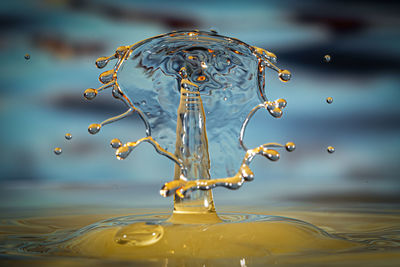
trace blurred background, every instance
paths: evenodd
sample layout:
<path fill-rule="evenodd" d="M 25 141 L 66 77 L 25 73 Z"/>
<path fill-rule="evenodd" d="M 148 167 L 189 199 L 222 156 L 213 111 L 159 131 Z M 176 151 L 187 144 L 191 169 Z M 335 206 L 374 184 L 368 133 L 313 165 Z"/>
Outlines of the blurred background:
<path fill-rule="evenodd" d="M 118 161 L 108 143 L 116 136 L 125 142 L 144 136 L 144 128 L 136 115 L 103 129 L 97 136 L 90 136 L 87 131 L 88 125 L 125 111 L 125 107 L 111 96 L 110 90 L 100 95 L 92 103 L 83 99 L 82 94 L 86 88 L 99 86 L 98 76 L 101 72 L 93 65 L 97 57 L 113 54 L 118 46 L 131 44 L 158 34 L 185 29 L 216 30 L 219 34 L 237 38 L 249 44 L 264 48 L 277 54 L 280 67 L 291 70 L 293 77 L 289 83 L 282 84 L 273 72 L 267 73 L 267 95 L 270 99 L 285 98 L 288 104 L 282 119 L 276 120 L 264 112 L 258 113 L 248 129 L 247 143 L 254 146 L 261 143 L 294 141 L 297 145 L 295 153 L 282 153 L 279 162 L 271 162 L 263 158 L 256 159 L 251 166 L 257 178 L 237 191 L 214 189 L 216 205 L 238 205 L 259 206 L 304 204 L 322 207 L 331 204 L 345 207 L 349 203 L 356 205 L 383 205 L 398 209 L 400 202 L 400 104 L 400 30 L 399 3 L 395 1 L 324 0 L 306 1 L 285 0 L 210 1 L 46 0 L 2 0 L 0 4 L 1 37 L 0 42 L 0 76 L 2 82 L 0 88 L 0 207 L 2 211 L 23 208 L 82 206 L 139 207 L 171 207 L 172 199 L 163 199 L 158 192 L 162 184 L 173 177 L 173 163 L 154 152 L 150 145 L 140 146 L 126 161 Z M 328 154 L 326 148 L 331 145 L 336 148 L 336 153 Z M 56 147 L 62 148 L 62 154 L 57 156 L 52 150 Z M 325 54 L 332 56 L 329 63 L 322 61 Z M 326 97 L 333 97 L 333 104 L 326 104 Z M 64 138 L 66 133 L 72 133 L 71 141 Z"/>

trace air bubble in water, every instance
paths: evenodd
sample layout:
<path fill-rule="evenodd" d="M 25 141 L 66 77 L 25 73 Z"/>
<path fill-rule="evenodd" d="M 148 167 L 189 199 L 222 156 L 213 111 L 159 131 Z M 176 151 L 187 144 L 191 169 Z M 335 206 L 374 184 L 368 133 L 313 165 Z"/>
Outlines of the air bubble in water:
<path fill-rule="evenodd" d="M 279 74 L 279 79 L 283 82 L 287 82 L 291 79 L 291 75 L 290 71 L 286 70 L 280 70 L 278 76 Z"/>
<path fill-rule="evenodd" d="M 96 89 L 90 88 L 88 89 L 86 89 L 84 93 L 84 95 L 85 99 L 90 100 L 94 99 L 97 95 L 97 93 L 98 93 Z"/>
<path fill-rule="evenodd" d="M 160 225 L 154 224 L 150 224 L 143 222 L 139 222 L 123 227 L 117 232 L 115 236 L 115 242 L 121 245 L 128 245 L 141 247 L 146 246 L 152 245 L 158 242 L 163 237 L 164 233 L 164 228 Z"/>
<path fill-rule="evenodd" d="M 56 155 L 60 155 L 62 153 L 62 149 L 58 147 L 56 147 L 55 149 L 54 147 L 54 152 Z"/>
<path fill-rule="evenodd" d="M 24 58 L 27 60 L 31 59 L 30 58 L 30 53 L 29 55 L 28 53 L 24 55 Z"/>
<path fill-rule="evenodd" d="M 146 105 L 146 101 L 144 99 L 142 102 L 141 100 L 141 105 Z"/>
<path fill-rule="evenodd" d="M 117 138 L 115 138 L 111 140 L 110 144 L 112 148 L 116 149 L 122 146 L 122 142 Z"/>
<path fill-rule="evenodd" d="M 99 132 L 101 128 L 101 125 L 99 124 L 91 124 L 88 128 L 88 132 L 91 134 L 95 134 Z"/>
<path fill-rule="evenodd" d="M 323 59 L 324 59 L 324 61 L 328 63 L 329 62 L 331 61 L 331 56 L 329 55 L 325 55 Z"/>
<path fill-rule="evenodd" d="M 334 153 L 335 152 L 335 148 L 332 146 L 328 146 L 327 149 L 328 153 Z"/>
<path fill-rule="evenodd" d="M 65 137 L 67 140 L 71 140 L 72 138 L 72 134 L 71 133 L 67 133 L 66 132 Z"/>
<path fill-rule="evenodd" d="M 327 103 L 330 104 L 333 102 L 333 98 L 331 97 L 327 97 L 326 100 Z"/>

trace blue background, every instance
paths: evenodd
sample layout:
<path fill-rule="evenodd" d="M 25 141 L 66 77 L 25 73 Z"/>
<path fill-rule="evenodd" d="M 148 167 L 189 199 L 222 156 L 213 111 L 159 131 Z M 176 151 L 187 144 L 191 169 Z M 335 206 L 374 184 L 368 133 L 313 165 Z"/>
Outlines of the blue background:
<path fill-rule="evenodd" d="M 258 113 L 248 129 L 247 143 L 254 146 L 261 143 L 294 141 L 298 146 L 294 153 L 282 153 L 279 162 L 270 162 L 264 158 L 256 159 L 251 166 L 257 178 L 251 183 L 246 184 L 238 191 L 215 189 L 216 204 L 276 205 L 296 201 L 321 205 L 329 203 L 360 203 L 393 205 L 397 207 L 400 201 L 399 153 L 400 147 L 400 75 L 400 20 L 397 12 L 399 5 L 394 1 L 330 1 L 125 1 L 121 0 L 107 1 L 76 0 L 22 1 L 0 1 L 1 38 L 0 43 L 0 124 L 0 208 L 88 205 L 109 205 L 133 207 L 156 206 L 170 206 L 171 200 L 163 200 L 158 193 L 161 184 L 173 178 L 173 164 L 153 151 L 150 145 L 139 147 L 126 161 L 118 161 L 109 145 L 111 138 L 118 137 L 124 141 L 133 141 L 143 136 L 144 130 L 140 121 L 134 116 L 105 128 L 96 136 L 88 135 L 87 126 L 123 112 L 125 108 L 111 96 L 109 91 L 100 95 L 92 103 L 83 99 L 82 94 L 86 88 L 100 86 L 97 77 L 101 72 L 93 65 L 97 57 L 112 54 L 118 46 L 131 44 L 158 34 L 183 29 L 217 30 L 220 34 L 237 38 L 249 44 L 264 48 L 278 55 L 279 67 L 291 70 L 293 77 L 289 83 L 281 83 L 273 72 L 267 72 L 267 96 L 271 99 L 284 98 L 289 102 L 282 119 L 275 120 L 265 112 Z M 52 151 L 58 145 L 64 152 L 58 157 Z M 330 145 L 336 148 L 336 153 L 328 154 L 325 148 Z M 331 63 L 323 63 L 324 54 L 332 55 Z M 331 95 L 334 104 L 328 105 L 324 100 Z M 74 136 L 69 142 L 63 136 L 68 132 Z M 28 60 L 23 59 L 26 52 L 32 57 Z"/>

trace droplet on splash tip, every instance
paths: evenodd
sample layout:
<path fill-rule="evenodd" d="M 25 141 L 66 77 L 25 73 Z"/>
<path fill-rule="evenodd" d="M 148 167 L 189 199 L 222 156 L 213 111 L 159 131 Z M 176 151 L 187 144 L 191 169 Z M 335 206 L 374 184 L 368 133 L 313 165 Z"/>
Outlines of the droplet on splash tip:
<path fill-rule="evenodd" d="M 139 222 L 121 228 L 115 235 L 115 242 L 121 245 L 126 245 L 137 246 L 139 247 L 152 245 L 158 242 L 163 237 L 164 233 L 164 229 L 161 225 L 153 224 L 148 224 L 144 222 Z"/>
<path fill-rule="evenodd" d="M 335 148 L 332 146 L 328 146 L 327 148 L 327 152 L 332 154 L 333 153 L 335 152 Z"/>
<path fill-rule="evenodd" d="M 269 113 L 275 118 L 281 118 L 283 114 L 282 110 L 278 107 L 276 107 L 272 109 L 268 109 Z"/>
<path fill-rule="evenodd" d="M 100 68 L 104 68 L 108 63 L 109 61 L 108 57 L 99 57 L 96 61 L 95 63 L 96 67 L 100 69 Z"/>
<path fill-rule="evenodd" d="M 112 81 L 114 78 L 114 72 L 115 74 L 114 70 L 109 70 L 107 71 L 106 71 L 100 74 L 99 79 L 101 83 L 105 84 Z"/>
<path fill-rule="evenodd" d="M 29 55 L 28 53 L 24 55 L 24 58 L 27 60 L 31 59 L 30 58 L 30 53 Z"/>
<path fill-rule="evenodd" d="M 277 99 L 275 102 L 277 106 L 277 107 L 281 108 L 285 108 L 287 104 L 287 101 L 284 99 Z"/>
<path fill-rule="evenodd" d="M 53 150 L 56 155 L 60 155 L 62 153 L 62 149 L 58 147 L 55 147 L 57 148 L 53 148 L 55 149 Z"/>
<path fill-rule="evenodd" d="M 130 150 L 128 146 L 122 146 L 118 148 L 116 152 L 116 156 L 118 160 L 123 160 L 127 158 L 130 153 Z"/>
<path fill-rule="evenodd" d="M 329 62 L 331 61 L 331 56 L 327 54 L 327 56 L 326 54 L 323 58 L 324 62 L 328 63 Z"/>
<path fill-rule="evenodd" d="M 276 161 L 279 160 L 280 156 L 280 155 L 277 151 L 272 149 L 268 149 L 264 148 L 262 151 L 262 155 L 272 161 Z"/>
<path fill-rule="evenodd" d="M 89 88 L 85 90 L 84 94 L 84 98 L 88 100 L 92 100 L 93 99 L 97 96 L 98 91 L 97 90 L 92 88 Z"/>
<path fill-rule="evenodd" d="M 71 140 L 72 138 L 72 134 L 71 133 L 67 133 L 66 132 L 65 137 L 67 140 Z"/>
<path fill-rule="evenodd" d="M 291 72 L 287 70 L 280 70 L 278 76 L 279 74 L 279 79 L 283 82 L 288 82 L 291 78 Z"/>
<path fill-rule="evenodd" d="M 94 135 L 95 134 L 99 132 L 101 128 L 101 126 L 102 125 L 98 124 L 94 123 L 96 124 L 92 124 L 88 127 L 88 131 L 89 133 Z"/>
<path fill-rule="evenodd" d="M 122 142 L 117 138 L 115 138 L 111 140 L 110 144 L 112 148 L 117 149 L 122 146 Z"/>
<path fill-rule="evenodd" d="M 333 103 L 333 98 L 331 97 L 327 97 L 326 100 L 327 103 L 329 104 Z"/>
<path fill-rule="evenodd" d="M 289 152 L 290 152 L 294 151 L 296 147 L 295 143 L 291 142 L 287 142 L 285 145 L 286 150 Z"/>

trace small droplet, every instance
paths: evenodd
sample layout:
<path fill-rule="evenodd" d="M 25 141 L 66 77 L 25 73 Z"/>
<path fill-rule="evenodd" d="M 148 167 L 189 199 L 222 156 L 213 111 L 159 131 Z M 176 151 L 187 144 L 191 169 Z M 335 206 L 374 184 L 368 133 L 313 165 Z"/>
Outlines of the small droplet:
<path fill-rule="evenodd" d="M 328 153 L 334 153 L 335 152 L 335 148 L 332 146 L 328 146 L 327 149 Z"/>
<path fill-rule="evenodd" d="M 101 74 L 100 73 L 99 79 L 101 83 L 105 84 L 113 80 L 114 78 L 114 72 L 115 74 L 114 70 L 110 70 L 106 71 Z"/>
<path fill-rule="evenodd" d="M 131 224 L 122 228 L 116 233 L 115 238 L 115 242 L 121 245 L 126 245 L 137 246 L 139 247 L 152 245 L 158 242 L 163 237 L 164 233 L 164 228 L 160 225 L 154 224 L 150 224 L 143 222 L 139 222 L 137 223 Z"/>
<path fill-rule="evenodd" d="M 266 157 L 272 161 L 276 161 L 279 160 L 280 156 L 280 155 L 277 151 L 272 149 L 268 149 L 264 148 L 262 152 L 262 155 Z"/>
<path fill-rule="evenodd" d="M 286 70 L 280 70 L 279 73 L 279 79 L 283 82 L 287 82 L 291 79 L 291 75 L 290 71 Z"/>
<path fill-rule="evenodd" d="M 97 67 L 98 68 L 103 68 L 108 64 L 109 60 L 107 57 L 100 57 L 96 60 L 95 64 Z"/>
<path fill-rule="evenodd" d="M 146 105 L 147 102 L 144 100 L 142 102 L 141 100 L 141 105 Z"/>
<path fill-rule="evenodd" d="M 290 152 L 294 151 L 296 147 L 295 143 L 291 142 L 287 142 L 285 146 L 285 147 L 288 152 Z"/>
<path fill-rule="evenodd" d="M 56 147 L 55 149 L 54 147 L 54 152 L 56 155 L 60 155 L 62 153 L 62 149 L 58 147 Z"/>
<path fill-rule="evenodd" d="M 281 108 L 281 109 L 286 107 L 287 103 L 288 102 L 284 99 L 279 99 L 275 101 L 275 102 L 277 106 L 277 107 Z"/>
<path fill-rule="evenodd" d="M 271 110 L 272 109 L 268 109 L 269 112 L 273 117 L 278 118 L 282 117 L 283 112 L 282 111 L 280 108 L 276 107 L 275 108 Z"/>
<path fill-rule="evenodd" d="M 99 132 L 101 128 L 101 125 L 99 124 L 91 124 L 88 128 L 88 132 L 91 134 L 95 134 Z"/>
<path fill-rule="evenodd" d="M 24 55 L 24 58 L 27 60 L 31 59 L 30 58 L 30 53 L 29 55 L 28 53 Z"/>
<path fill-rule="evenodd" d="M 223 99 L 224 101 L 228 101 L 226 100 L 229 98 L 225 97 Z"/>
<path fill-rule="evenodd" d="M 96 89 L 90 88 L 88 89 L 86 89 L 84 93 L 84 98 L 88 100 L 90 100 L 94 99 L 97 95 L 97 93 L 98 93 Z"/>
<path fill-rule="evenodd" d="M 117 149 L 116 154 L 118 160 L 125 160 L 123 159 L 127 158 L 131 151 L 128 146 L 122 146 Z"/>
<path fill-rule="evenodd" d="M 327 54 L 328 55 L 323 56 L 325 57 L 323 58 L 326 63 L 330 62 L 331 60 L 331 56 Z"/>
<path fill-rule="evenodd" d="M 71 140 L 72 138 L 72 134 L 71 133 L 67 133 L 66 132 L 65 137 L 67 140 Z"/>
<path fill-rule="evenodd" d="M 122 142 L 117 138 L 115 138 L 111 140 L 110 144 L 112 148 L 116 149 L 122 146 Z"/>
<path fill-rule="evenodd" d="M 333 98 L 331 97 L 327 97 L 326 100 L 327 103 L 330 104 L 333 102 Z"/>

